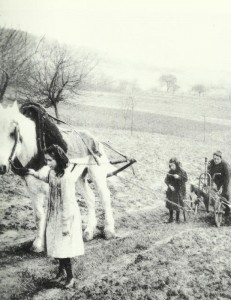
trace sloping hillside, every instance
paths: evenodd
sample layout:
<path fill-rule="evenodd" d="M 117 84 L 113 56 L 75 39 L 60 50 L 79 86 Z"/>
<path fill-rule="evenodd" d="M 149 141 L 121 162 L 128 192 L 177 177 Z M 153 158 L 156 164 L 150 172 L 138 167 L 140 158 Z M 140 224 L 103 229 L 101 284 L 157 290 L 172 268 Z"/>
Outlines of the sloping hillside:
<path fill-rule="evenodd" d="M 85 244 L 86 253 L 83 257 L 74 260 L 74 272 L 78 282 L 77 287 L 70 291 L 63 290 L 60 286 L 51 285 L 50 279 L 57 267 L 56 262 L 43 256 L 30 253 L 28 240 L 33 237 L 35 231 L 31 204 L 22 181 L 17 177 L 10 175 L 1 178 L 1 205 L 3 218 L 1 222 L 1 268 L 0 272 L 1 284 L 1 299 L 118 299 L 230 299 L 231 289 L 231 264 L 230 251 L 231 245 L 230 226 L 223 226 L 217 230 L 214 224 L 213 214 L 201 213 L 185 224 L 181 215 L 181 224 L 166 224 L 168 218 L 164 200 L 165 186 L 163 182 L 170 157 L 178 156 L 189 175 L 189 183 L 197 182 L 196 176 L 204 169 L 204 157 L 211 157 L 214 150 L 221 149 L 227 160 L 231 162 L 229 127 L 212 126 L 206 137 L 206 143 L 203 142 L 203 132 L 194 128 L 195 124 L 189 121 L 179 126 L 178 119 L 174 119 L 174 124 L 167 119 L 159 117 L 158 124 L 165 128 L 164 132 L 145 130 L 136 131 L 131 135 L 130 131 L 101 126 L 90 128 L 92 132 L 101 140 L 108 142 L 129 157 L 133 157 L 138 161 L 134 166 L 135 176 L 131 169 L 123 172 L 124 177 L 119 180 L 109 182 L 115 219 L 117 238 L 109 241 L 102 240 L 101 231 L 103 216 L 101 203 L 97 197 L 97 215 L 99 219 L 99 229 L 96 239 Z M 95 122 L 100 119 L 102 123 L 110 118 L 112 111 L 107 109 L 107 119 L 103 110 L 94 113 L 86 108 L 85 118 Z M 62 118 L 67 119 L 75 125 L 79 124 L 84 128 L 84 122 L 80 123 L 82 110 L 76 110 L 76 119 L 69 113 L 69 107 L 64 106 L 61 111 Z M 83 226 L 85 225 L 86 209 L 83 199 L 77 196 L 83 217 Z M 147 114 L 139 114 L 140 120 L 146 120 Z M 171 126 L 175 126 L 175 133 L 173 136 Z"/>
<path fill-rule="evenodd" d="M 162 91 L 154 91 L 152 92 L 141 92 L 131 93 L 127 92 L 119 93 L 93 92 L 84 92 L 78 97 L 74 99 L 70 99 L 70 102 L 74 103 L 78 102 L 85 105 L 90 105 L 98 107 L 116 108 L 123 110 L 131 106 L 131 97 L 134 104 L 134 110 L 139 111 L 159 114 L 197 120 L 203 121 L 204 115 L 206 118 L 227 119 L 227 120 L 231 118 L 231 103 L 228 97 L 227 98 L 216 96 L 213 97 L 205 95 L 203 96 L 193 95 L 189 93 L 177 93 L 173 94 Z"/>

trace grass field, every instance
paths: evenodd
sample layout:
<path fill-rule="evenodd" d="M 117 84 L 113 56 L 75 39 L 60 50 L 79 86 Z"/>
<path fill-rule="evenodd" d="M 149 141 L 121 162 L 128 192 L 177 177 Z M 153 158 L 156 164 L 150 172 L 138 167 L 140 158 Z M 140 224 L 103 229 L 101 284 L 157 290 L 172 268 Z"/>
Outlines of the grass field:
<path fill-rule="evenodd" d="M 168 93 L 161 91 L 154 91 L 152 92 L 143 92 L 131 94 L 125 93 L 117 94 L 119 93 L 93 92 L 85 92 L 79 97 L 71 100 L 72 104 L 77 102 L 88 105 L 111 108 L 124 109 L 129 103 L 129 97 L 133 98 L 136 111 L 150 112 L 163 115 L 175 116 L 190 119 L 199 119 L 203 120 L 203 117 L 222 119 L 231 119 L 231 112 L 230 110 L 231 104 L 230 100 L 219 96 L 213 97 L 203 96 L 199 97 L 198 95 L 175 93 L 177 94 Z"/>
<path fill-rule="evenodd" d="M 135 176 L 131 169 L 123 171 L 124 177 L 119 180 L 108 182 L 111 191 L 117 238 L 106 242 L 100 235 L 103 217 L 102 207 L 97 196 L 97 215 L 99 219 L 99 232 L 94 240 L 85 244 L 86 255 L 74 260 L 74 272 L 78 282 L 77 287 L 70 291 L 63 290 L 60 286 L 51 285 L 49 279 L 57 268 L 56 262 L 42 255 L 30 253 L 28 240 L 33 238 L 35 229 L 31 204 L 21 179 L 10 174 L 0 179 L 2 217 L 1 226 L 1 268 L 0 272 L 1 284 L 1 299 L 91 299 L 95 300 L 138 299 L 176 300 L 187 299 L 231 299 L 231 260 L 230 255 L 231 241 L 230 226 L 215 227 L 213 213 L 206 214 L 202 212 L 185 223 L 181 215 L 181 224 L 167 224 L 168 215 L 165 206 L 165 187 L 163 183 L 170 156 L 178 156 L 189 175 L 189 183 L 197 183 L 197 177 L 204 169 L 204 157 L 211 157 L 214 150 L 221 149 L 227 161 L 231 162 L 230 143 L 230 127 L 212 123 L 206 123 L 205 136 L 203 122 L 147 112 L 136 111 L 134 115 L 134 130 L 131 136 L 129 121 L 125 126 L 122 112 L 115 108 L 94 107 L 90 105 L 75 105 L 71 102 L 60 105 L 60 115 L 62 119 L 75 126 L 88 129 L 97 136 L 99 140 L 108 142 L 114 147 L 129 157 L 133 157 L 138 161 L 134 166 Z M 86 207 L 83 199 L 78 197 L 83 219 L 83 226 L 85 226 Z"/>

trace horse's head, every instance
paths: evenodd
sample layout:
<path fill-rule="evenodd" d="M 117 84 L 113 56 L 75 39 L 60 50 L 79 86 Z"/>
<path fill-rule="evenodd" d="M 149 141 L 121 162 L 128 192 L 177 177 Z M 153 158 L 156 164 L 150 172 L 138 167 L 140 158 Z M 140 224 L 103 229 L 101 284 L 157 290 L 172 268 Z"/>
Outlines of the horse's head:
<path fill-rule="evenodd" d="M 15 156 L 19 154 L 21 150 L 21 141 L 19 125 L 18 121 L 20 114 L 18 109 L 17 102 L 14 102 L 13 106 L 5 108 L 0 105 L 0 174 L 5 174 L 9 170 L 10 164 L 10 160 L 13 160 Z"/>

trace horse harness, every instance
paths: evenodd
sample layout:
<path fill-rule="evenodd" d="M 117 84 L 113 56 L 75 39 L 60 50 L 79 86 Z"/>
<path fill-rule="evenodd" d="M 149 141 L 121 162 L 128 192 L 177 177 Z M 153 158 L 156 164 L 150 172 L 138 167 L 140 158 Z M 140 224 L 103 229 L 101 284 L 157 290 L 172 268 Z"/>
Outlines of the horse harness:
<path fill-rule="evenodd" d="M 11 166 L 12 171 L 16 174 L 19 175 L 23 176 L 27 173 L 28 169 L 29 168 L 23 167 L 23 165 L 22 164 L 16 156 L 16 150 L 20 140 L 20 132 L 19 128 L 18 123 L 15 122 L 16 125 L 14 131 L 15 140 L 14 143 L 11 153 L 8 159 L 9 162 Z"/>
<path fill-rule="evenodd" d="M 17 122 L 14 130 L 15 142 L 8 160 L 14 173 L 20 176 L 24 176 L 28 173 L 28 168 L 38 169 L 42 166 L 43 162 L 43 155 L 39 154 L 42 154 L 46 148 L 46 143 L 44 130 L 46 126 L 45 124 L 45 116 L 47 116 L 54 120 L 57 120 L 67 125 L 69 125 L 64 122 L 55 118 L 47 113 L 44 108 L 39 105 L 35 103 L 25 103 L 21 108 L 21 112 L 27 117 L 31 118 L 30 110 L 28 114 L 28 109 L 33 108 L 37 112 L 38 108 L 42 110 L 38 117 L 37 122 L 34 120 L 36 124 L 37 145 L 38 149 L 38 155 L 30 160 L 24 168 L 22 164 L 16 156 L 16 148 L 19 143 L 20 139 L 20 132 L 19 127 Z M 123 157 L 123 160 L 114 161 L 110 161 L 111 164 L 114 164 L 126 162 L 126 164 L 118 169 L 108 174 L 107 173 L 107 178 L 113 176 L 130 166 L 137 160 L 133 159 L 129 159 L 124 155 L 114 149 L 107 144 L 103 142 L 104 146 L 106 146 Z M 86 146 L 89 152 L 93 157 L 97 165 L 101 165 L 100 164 L 95 154 L 91 150 L 85 142 L 83 138 L 79 135 Z M 74 170 L 78 163 L 74 163 L 71 173 Z M 33 163 L 37 162 L 37 168 L 33 167 Z M 74 130 L 77 134 L 79 133 L 75 130 Z"/>
<path fill-rule="evenodd" d="M 15 142 L 10 155 L 9 159 L 8 159 L 14 173 L 21 176 L 25 176 L 29 168 L 39 169 L 43 164 L 44 160 L 43 153 L 46 148 L 45 134 L 44 130 L 47 124 L 45 124 L 45 118 L 47 115 L 45 109 L 38 104 L 29 102 L 22 105 L 20 109 L 21 113 L 35 122 L 36 126 L 36 133 L 37 139 L 36 137 L 38 152 L 38 154 L 29 161 L 24 168 L 22 164 L 16 156 L 16 149 L 18 144 L 20 140 L 20 131 L 17 123 L 14 131 L 15 135 Z M 36 167 L 33 165 L 36 164 Z"/>
<path fill-rule="evenodd" d="M 10 160 L 8 161 L 12 164 L 13 161 L 15 157 L 16 153 L 16 149 L 18 144 L 20 140 L 20 134 L 19 130 L 18 123 L 15 122 L 16 125 L 14 131 L 15 141 L 10 155 L 8 160 Z"/>

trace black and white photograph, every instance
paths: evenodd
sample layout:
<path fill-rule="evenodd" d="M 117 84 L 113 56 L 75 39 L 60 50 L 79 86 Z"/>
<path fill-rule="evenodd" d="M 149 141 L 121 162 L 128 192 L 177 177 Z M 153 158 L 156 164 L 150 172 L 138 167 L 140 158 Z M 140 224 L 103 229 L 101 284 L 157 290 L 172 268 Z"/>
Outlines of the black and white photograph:
<path fill-rule="evenodd" d="M 231 300 L 231 1 L 225 0 L 0 0 L 0 300 L 60 300 L 65 299 L 94 300 Z"/>

